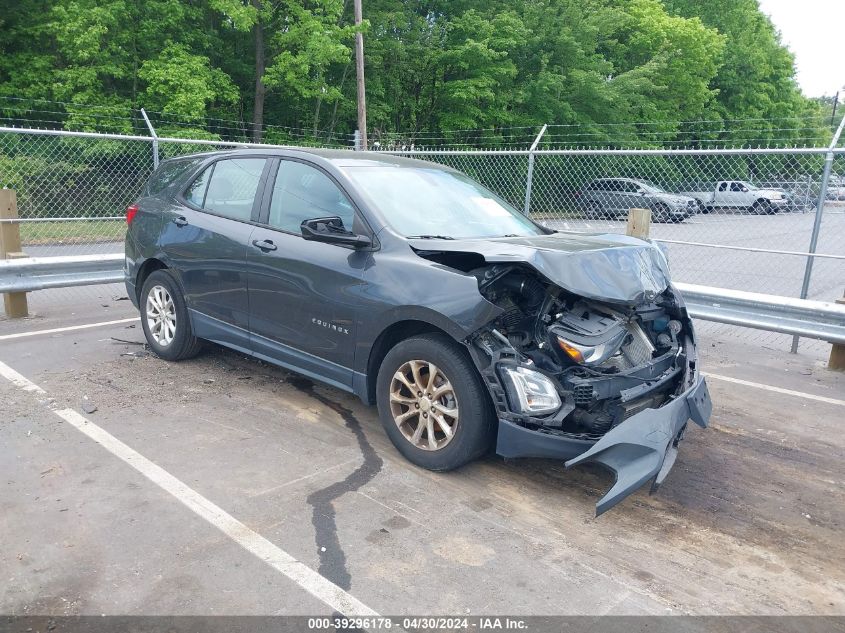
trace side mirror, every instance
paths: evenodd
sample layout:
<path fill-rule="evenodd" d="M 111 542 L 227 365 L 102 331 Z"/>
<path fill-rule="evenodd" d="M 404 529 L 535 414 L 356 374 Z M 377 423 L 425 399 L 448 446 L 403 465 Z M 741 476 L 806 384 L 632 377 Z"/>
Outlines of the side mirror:
<path fill-rule="evenodd" d="M 749 190 L 747 187 L 743 187 L 742 186 L 741 191 L 746 193 L 750 191 Z"/>
<path fill-rule="evenodd" d="M 643 196 L 645 196 L 647 192 L 646 191 L 642 189 L 638 189 L 637 192 L 639 194 Z"/>
<path fill-rule="evenodd" d="M 350 246 L 354 248 L 365 248 L 372 245 L 372 241 L 368 236 L 356 234 L 344 228 L 342 219 L 336 216 L 309 219 L 302 222 L 300 227 L 303 238 L 308 241 L 313 241 Z"/>

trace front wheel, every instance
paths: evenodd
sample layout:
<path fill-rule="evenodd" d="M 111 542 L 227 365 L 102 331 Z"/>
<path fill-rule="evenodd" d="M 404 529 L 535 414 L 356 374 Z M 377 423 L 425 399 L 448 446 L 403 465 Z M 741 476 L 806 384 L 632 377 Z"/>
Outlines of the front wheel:
<path fill-rule="evenodd" d="M 480 456 L 490 448 L 495 420 L 488 394 L 479 374 L 466 352 L 445 335 L 429 334 L 406 339 L 390 350 L 379 368 L 376 393 L 381 422 L 393 444 L 411 463 L 435 471 L 445 471 L 457 468 Z"/>
<path fill-rule="evenodd" d="M 659 222 L 668 222 L 672 219 L 670 210 L 668 206 L 661 204 L 657 204 L 653 209 L 653 215 L 654 221 Z"/>
<path fill-rule="evenodd" d="M 194 336 L 183 296 L 180 287 L 170 272 L 166 270 L 156 270 L 150 274 L 143 284 L 140 301 L 142 328 L 149 346 L 156 355 L 166 360 L 176 361 L 193 357 L 201 350 L 202 341 Z"/>

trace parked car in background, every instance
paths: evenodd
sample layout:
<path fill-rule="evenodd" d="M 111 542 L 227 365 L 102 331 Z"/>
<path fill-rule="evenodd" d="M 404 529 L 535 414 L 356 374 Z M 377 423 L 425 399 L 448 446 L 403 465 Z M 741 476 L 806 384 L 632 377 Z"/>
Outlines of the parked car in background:
<path fill-rule="evenodd" d="M 679 222 L 698 212 L 699 206 L 695 200 L 688 196 L 670 193 L 645 180 L 626 178 L 604 178 L 589 182 L 582 190 L 576 193 L 576 198 L 580 207 L 589 219 L 626 217 L 631 208 L 650 208 L 653 220 L 661 222 Z"/>
<path fill-rule="evenodd" d="M 826 196 L 826 200 L 841 201 L 845 200 L 845 177 L 842 176 L 832 175 L 829 180 Z"/>
<path fill-rule="evenodd" d="M 538 225 L 495 194 L 463 174 L 445 166 L 378 153 L 331 150 L 266 150 L 209 153 L 168 160 L 152 175 L 140 198 L 126 210 L 125 273 L 128 295 L 141 313 L 142 329 L 153 353 L 172 362 L 196 355 L 206 340 L 224 345 L 332 385 L 377 406 L 386 434 L 408 461 L 433 471 L 457 468 L 493 448 L 504 457 L 540 457 L 566 460 L 567 467 L 593 461 L 615 472 L 617 480 L 596 507 L 602 513 L 649 481 L 658 486 L 670 471 L 689 420 L 706 427 L 712 407 L 697 356 L 694 330 L 680 293 L 671 285 L 667 260 L 657 245 L 622 235 L 556 232 Z"/>
<path fill-rule="evenodd" d="M 724 180 L 716 182 L 712 189 L 704 191 L 684 191 L 680 194 L 691 197 L 699 201 L 706 210 L 721 209 L 734 209 L 747 210 L 757 214 L 773 214 L 788 207 L 789 201 L 782 190 L 760 188 L 746 181 L 736 180 Z"/>

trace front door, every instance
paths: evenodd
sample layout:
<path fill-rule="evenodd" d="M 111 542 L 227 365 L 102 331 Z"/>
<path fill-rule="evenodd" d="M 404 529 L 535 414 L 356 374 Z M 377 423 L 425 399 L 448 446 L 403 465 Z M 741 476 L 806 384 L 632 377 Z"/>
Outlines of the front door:
<path fill-rule="evenodd" d="M 362 233 L 367 232 L 349 199 L 331 177 L 314 165 L 291 159 L 281 159 L 271 185 L 271 196 L 263 211 L 260 224 L 253 233 L 248 251 L 250 326 L 254 353 L 348 389 L 352 387 L 356 321 L 360 295 L 363 290 L 363 267 L 371 255 L 370 251 L 304 240 L 299 227 L 304 220 L 320 217 L 339 216 L 347 229 Z"/>
<path fill-rule="evenodd" d="M 248 303 L 246 263 L 247 252 L 258 211 L 256 196 L 266 175 L 267 159 L 250 157 L 219 160 L 206 167 L 177 199 L 166 214 L 162 240 L 163 251 L 179 276 L 196 335 L 203 338 L 229 344 L 244 350 L 248 349 Z"/>

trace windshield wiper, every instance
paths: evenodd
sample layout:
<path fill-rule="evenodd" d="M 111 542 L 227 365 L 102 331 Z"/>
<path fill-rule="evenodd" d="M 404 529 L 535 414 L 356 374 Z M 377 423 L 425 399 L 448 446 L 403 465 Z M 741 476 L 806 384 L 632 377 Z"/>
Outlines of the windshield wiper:
<path fill-rule="evenodd" d="M 416 235 L 414 236 L 407 236 L 407 239 L 425 239 L 446 240 L 454 240 L 455 238 L 450 236 L 440 235 Z"/>

